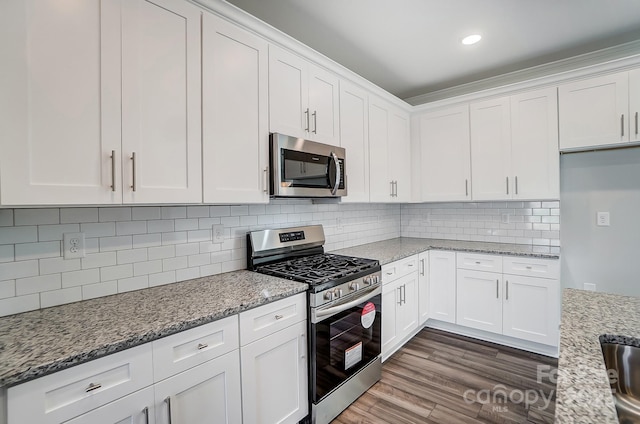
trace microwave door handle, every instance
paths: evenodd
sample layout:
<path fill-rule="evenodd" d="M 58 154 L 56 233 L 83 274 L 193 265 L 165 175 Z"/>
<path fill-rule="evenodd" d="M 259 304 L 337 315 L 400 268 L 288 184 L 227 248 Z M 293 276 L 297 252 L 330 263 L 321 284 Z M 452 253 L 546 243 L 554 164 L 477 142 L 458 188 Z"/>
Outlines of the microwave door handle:
<path fill-rule="evenodd" d="M 339 187 L 341 176 L 341 172 L 337 155 L 333 152 L 330 153 L 330 154 L 334 162 L 334 166 L 336 167 L 336 178 L 334 186 L 331 191 L 331 195 L 336 195 L 337 191 Z"/>

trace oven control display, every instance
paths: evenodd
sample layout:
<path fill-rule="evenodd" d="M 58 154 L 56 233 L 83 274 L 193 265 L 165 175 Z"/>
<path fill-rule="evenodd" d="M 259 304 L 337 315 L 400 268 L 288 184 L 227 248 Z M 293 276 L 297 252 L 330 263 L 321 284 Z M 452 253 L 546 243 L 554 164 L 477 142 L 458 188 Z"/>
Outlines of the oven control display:
<path fill-rule="evenodd" d="M 288 242 L 301 240 L 305 240 L 305 236 L 304 231 L 295 231 L 293 232 L 279 233 L 279 236 L 280 242 Z"/>

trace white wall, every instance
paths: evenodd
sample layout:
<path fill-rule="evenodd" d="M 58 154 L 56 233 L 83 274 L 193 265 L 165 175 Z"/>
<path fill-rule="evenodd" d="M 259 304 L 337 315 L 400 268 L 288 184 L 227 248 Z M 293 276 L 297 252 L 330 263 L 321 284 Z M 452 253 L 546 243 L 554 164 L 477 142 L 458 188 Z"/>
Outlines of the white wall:
<path fill-rule="evenodd" d="M 267 205 L 141 207 L 14 209 L 0 209 L 0 316 L 92 298 L 246 268 L 246 233 L 252 230 L 313 224 L 324 225 L 326 239 L 325 250 L 332 250 L 400 236 L 400 206 L 379 204 L 314 204 L 309 200 L 274 200 Z M 81 231 L 86 234 L 86 258 L 65 260 L 61 255 L 61 241 L 64 233 Z M 214 223 L 225 226 L 225 241 L 213 244 L 211 230 Z"/>
<path fill-rule="evenodd" d="M 562 282 L 565 287 L 583 288 L 585 283 L 595 284 L 598 291 L 640 296 L 640 148 L 567 154 L 561 157 Z M 610 211 L 611 227 L 596 227 L 596 215 L 598 211 Z"/>

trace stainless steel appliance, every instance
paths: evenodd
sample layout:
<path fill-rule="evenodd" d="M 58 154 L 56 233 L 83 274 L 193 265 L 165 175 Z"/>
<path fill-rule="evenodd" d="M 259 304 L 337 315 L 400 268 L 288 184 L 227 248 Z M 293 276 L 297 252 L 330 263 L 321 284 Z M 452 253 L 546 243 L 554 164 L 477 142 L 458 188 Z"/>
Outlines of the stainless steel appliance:
<path fill-rule="evenodd" d="M 262 273 L 308 283 L 309 360 L 309 398 L 312 423 L 328 423 L 381 378 L 381 267 L 377 260 L 323 253 L 325 240 L 322 225 L 310 226 L 250 232 L 247 237 L 248 268 Z"/>
<path fill-rule="evenodd" d="M 347 195 L 345 167 L 345 148 L 323 144 L 281 134 L 273 133 L 270 137 L 270 157 L 271 163 L 270 186 L 270 195 L 276 197 L 338 197 Z"/>

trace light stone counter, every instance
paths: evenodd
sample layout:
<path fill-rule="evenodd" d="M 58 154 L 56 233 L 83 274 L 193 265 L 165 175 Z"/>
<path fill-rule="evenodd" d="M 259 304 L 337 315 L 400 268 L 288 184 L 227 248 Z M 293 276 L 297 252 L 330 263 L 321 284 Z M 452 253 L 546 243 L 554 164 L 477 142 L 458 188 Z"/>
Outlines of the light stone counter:
<path fill-rule="evenodd" d="M 0 318 L 0 386 L 10 386 L 185 330 L 217 320 L 307 290 L 306 284 L 264 275 L 249 271 L 236 271 L 167 285 L 94 299 Z"/>
<path fill-rule="evenodd" d="M 379 260 L 381 265 L 387 264 L 428 250 L 442 250 L 471 252 L 504 255 L 554 259 L 559 258 L 559 248 L 557 247 L 481 242 L 448 240 L 401 237 L 338 250 L 331 252 L 338 254 L 375 259 Z"/>
<path fill-rule="evenodd" d="M 556 401 L 555 423 L 579 423 L 618 424 L 618 419 L 599 340 L 599 336 L 606 334 L 631 338 L 624 341 L 636 345 L 640 342 L 640 298 L 572 289 L 563 290 L 560 348 Z"/>

